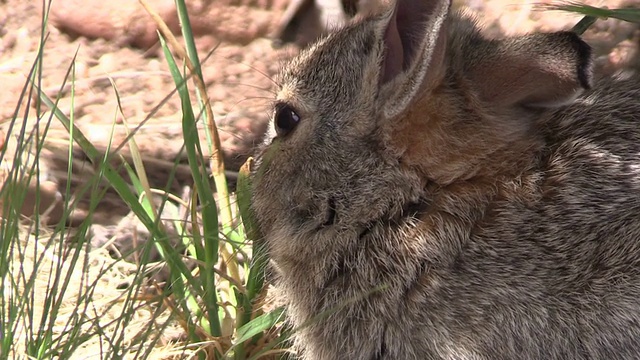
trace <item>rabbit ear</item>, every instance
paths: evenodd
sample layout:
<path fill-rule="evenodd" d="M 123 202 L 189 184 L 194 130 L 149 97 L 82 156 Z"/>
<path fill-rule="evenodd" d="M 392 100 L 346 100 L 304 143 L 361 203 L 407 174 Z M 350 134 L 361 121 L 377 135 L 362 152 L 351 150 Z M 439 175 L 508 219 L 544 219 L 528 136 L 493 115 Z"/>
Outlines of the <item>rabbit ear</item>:
<path fill-rule="evenodd" d="M 388 117 L 394 116 L 405 108 L 426 81 L 425 76 L 433 78 L 440 74 L 445 53 L 446 31 L 444 24 L 450 8 L 450 0 L 396 0 L 395 6 L 388 15 L 383 37 L 384 51 L 381 65 L 379 86 L 382 91 L 386 90 L 390 92 L 389 101 L 385 107 L 385 112 Z"/>
<path fill-rule="evenodd" d="M 592 66 L 591 57 L 591 48 L 572 32 L 559 32 L 546 34 L 537 34 L 501 41 L 478 42 L 478 47 L 471 47 L 466 56 L 467 72 L 482 101 L 498 108 L 517 106 L 532 107 L 556 107 L 572 101 L 585 89 L 590 88 Z"/>

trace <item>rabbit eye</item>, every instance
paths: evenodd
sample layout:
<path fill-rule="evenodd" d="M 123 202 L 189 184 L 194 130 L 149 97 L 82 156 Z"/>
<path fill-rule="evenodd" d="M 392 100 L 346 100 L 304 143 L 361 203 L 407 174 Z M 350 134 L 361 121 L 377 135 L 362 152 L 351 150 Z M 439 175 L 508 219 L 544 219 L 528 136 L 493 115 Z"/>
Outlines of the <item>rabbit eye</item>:
<path fill-rule="evenodd" d="M 275 127 L 276 133 L 280 136 L 284 136 L 293 131 L 300 121 L 300 117 L 292 107 L 284 103 L 278 103 L 275 107 Z"/>

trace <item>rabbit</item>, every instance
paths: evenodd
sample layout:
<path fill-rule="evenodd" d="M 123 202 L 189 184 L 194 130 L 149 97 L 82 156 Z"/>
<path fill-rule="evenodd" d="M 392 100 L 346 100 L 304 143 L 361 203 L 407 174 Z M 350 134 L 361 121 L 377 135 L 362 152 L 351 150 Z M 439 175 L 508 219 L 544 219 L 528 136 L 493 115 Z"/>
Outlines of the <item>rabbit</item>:
<path fill-rule="evenodd" d="M 484 39 L 473 20 L 451 11 L 450 0 L 397 0 L 381 13 L 355 22 L 323 38 L 285 65 L 278 79 L 271 126 L 256 152 L 252 174 L 252 209 L 271 263 L 272 280 L 293 329 L 293 352 L 299 359 L 423 359 L 640 359 L 640 80 L 636 75 L 594 80 L 591 48 L 573 32 L 538 33 L 503 39 Z"/>

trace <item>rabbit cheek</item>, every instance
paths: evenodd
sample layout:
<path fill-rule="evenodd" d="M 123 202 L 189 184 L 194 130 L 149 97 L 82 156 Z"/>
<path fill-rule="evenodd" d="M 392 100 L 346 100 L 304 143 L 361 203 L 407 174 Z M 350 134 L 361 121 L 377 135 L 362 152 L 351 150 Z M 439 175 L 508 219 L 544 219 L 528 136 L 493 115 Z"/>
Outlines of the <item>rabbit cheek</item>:
<path fill-rule="evenodd" d="M 441 184 L 447 184 L 465 175 L 467 162 L 459 145 L 468 145 L 472 142 L 466 141 L 459 141 L 456 137 L 464 134 L 455 134 L 455 129 L 451 128 L 446 119 L 455 117 L 456 111 L 449 106 L 448 102 L 443 100 L 439 94 L 426 93 L 423 99 L 415 104 L 414 109 L 410 109 L 398 122 L 390 123 L 386 131 L 389 135 L 388 142 L 391 148 L 396 152 L 403 167 L 414 170 L 424 177 Z"/>

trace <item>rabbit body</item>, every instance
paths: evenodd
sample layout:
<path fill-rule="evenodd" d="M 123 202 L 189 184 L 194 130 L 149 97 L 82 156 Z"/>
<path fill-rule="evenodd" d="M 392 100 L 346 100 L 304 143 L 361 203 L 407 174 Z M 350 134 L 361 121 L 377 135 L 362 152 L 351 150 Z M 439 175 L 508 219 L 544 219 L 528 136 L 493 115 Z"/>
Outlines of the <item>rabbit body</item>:
<path fill-rule="evenodd" d="M 323 39 L 290 63 L 281 74 L 274 115 L 274 126 L 258 154 L 254 178 L 253 208 L 273 265 L 276 287 L 287 305 L 288 318 L 297 330 L 293 339 L 300 358 L 309 359 L 640 359 L 640 78 L 605 79 L 591 85 L 589 47 L 573 34 L 562 32 L 499 40 L 484 40 L 470 20 L 451 13 L 446 1 L 414 2 L 399 0 L 392 10 L 351 25 Z"/>

